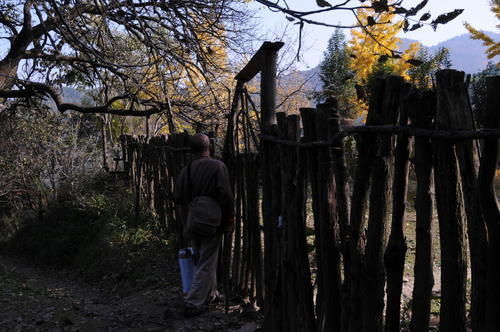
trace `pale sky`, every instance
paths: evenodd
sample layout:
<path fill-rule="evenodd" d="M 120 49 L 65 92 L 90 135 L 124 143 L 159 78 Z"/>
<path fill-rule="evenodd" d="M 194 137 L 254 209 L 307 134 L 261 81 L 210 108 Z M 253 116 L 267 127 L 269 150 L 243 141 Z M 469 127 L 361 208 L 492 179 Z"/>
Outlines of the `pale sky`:
<path fill-rule="evenodd" d="M 467 32 L 462 22 L 466 21 L 479 30 L 499 32 L 495 25 L 500 23 L 490 10 L 489 0 L 429 0 L 428 4 L 414 17 L 418 18 L 429 10 L 432 16 L 429 22 L 440 14 L 458 9 L 464 9 L 463 13 L 452 21 L 444 25 L 439 25 L 436 32 L 429 26 L 425 26 L 413 32 L 401 33 L 400 37 L 404 38 L 415 39 L 427 46 L 432 46 L 438 43 Z M 304 42 L 306 46 L 302 54 L 302 60 L 298 67 L 303 69 L 316 66 L 320 62 L 329 37 L 334 29 L 306 24 L 304 31 Z M 291 32 L 298 31 L 298 27 L 287 21 L 282 13 L 274 13 L 265 7 L 254 2 L 252 5 L 255 9 L 265 35 L 272 40 L 279 39 L 275 36 L 281 32 L 287 24 Z M 316 19 L 335 24 L 340 23 L 346 25 L 354 24 L 355 19 L 349 11 L 340 11 L 319 15 Z M 306 10 L 318 9 L 315 0 L 285 0 L 292 9 Z M 408 9 L 418 4 L 421 0 L 404 0 L 403 6 Z M 332 4 L 338 3 L 339 0 L 328 0 Z M 344 30 L 347 36 L 350 31 Z M 352 4 L 358 4 L 354 0 Z"/>

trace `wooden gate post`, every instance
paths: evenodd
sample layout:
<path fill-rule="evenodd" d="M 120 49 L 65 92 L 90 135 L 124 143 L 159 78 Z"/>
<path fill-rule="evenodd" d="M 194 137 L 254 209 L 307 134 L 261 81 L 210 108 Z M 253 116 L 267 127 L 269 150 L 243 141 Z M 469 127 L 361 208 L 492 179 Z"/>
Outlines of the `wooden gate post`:
<path fill-rule="evenodd" d="M 279 177 L 279 171 L 273 168 L 273 162 L 276 158 L 275 152 L 272 143 L 262 140 L 261 145 L 262 159 L 263 196 L 262 194 L 262 213 L 264 225 L 264 305 L 265 310 L 264 329 L 267 331 L 281 330 L 281 322 L 279 313 L 273 307 L 278 308 L 279 301 L 273 291 L 275 289 L 277 265 L 277 221 L 279 213 L 280 202 L 276 195 L 277 184 L 276 182 Z M 276 85 L 277 57 L 278 51 L 283 45 L 283 43 L 272 43 L 266 42 L 261 46 L 259 58 L 261 65 L 261 106 L 261 128 L 262 134 L 273 134 L 273 128 L 276 128 Z"/>

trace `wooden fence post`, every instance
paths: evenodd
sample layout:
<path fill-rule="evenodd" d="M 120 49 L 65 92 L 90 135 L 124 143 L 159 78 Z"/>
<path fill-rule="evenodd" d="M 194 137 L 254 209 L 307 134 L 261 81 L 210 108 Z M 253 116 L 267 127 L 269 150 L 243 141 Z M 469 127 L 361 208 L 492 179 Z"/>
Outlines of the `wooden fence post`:
<path fill-rule="evenodd" d="M 277 144 L 274 147 L 273 162 L 274 167 L 273 182 L 273 194 L 276 199 L 273 202 L 276 213 L 276 235 L 274 247 L 276 270 L 275 295 L 275 306 L 276 317 L 274 318 L 284 331 L 290 330 L 287 307 L 288 300 L 287 283 L 287 276 L 285 272 L 285 266 L 286 234 L 284 225 L 286 202 L 284 197 L 287 189 L 285 180 L 286 176 L 283 162 L 284 146 Z M 279 138 L 286 139 L 287 135 L 287 120 L 285 112 L 279 112 L 276 114 L 277 120 L 277 124 L 276 131 Z"/>
<path fill-rule="evenodd" d="M 316 176 L 318 194 L 319 220 L 321 244 L 319 249 L 321 252 L 321 264 L 318 265 L 318 291 L 321 295 L 319 298 L 321 302 L 317 304 L 318 320 L 318 326 L 320 331 L 340 331 L 341 304 L 340 303 L 341 298 L 340 293 L 341 285 L 340 262 L 340 246 L 339 229 L 337 215 L 337 209 L 335 180 L 333 172 L 333 162 L 330 149 L 329 147 L 323 147 L 316 151 L 317 157 L 318 169 Z M 335 106 L 330 99 L 330 104 L 318 104 L 316 110 L 316 128 L 317 140 L 324 141 L 328 140 L 330 118 L 333 116 L 333 109 Z"/>
<path fill-rule="evenodd" d="M 482 213 L 488 226 L 489 241 L 487 287 L 488 291 L 487 293 L 485 331 L 491 332 L 497 331 L 500 324 L 500 264 L 497 263 L 500 256 L 500 213 L 495 191 L 495 174 L 498 163 L 498 138 L 489 138 L 484 140 L 483 150 L 479 173 L 479 190 Z M 483 119 L 483 127 L 494 128 L 500 128 L 500 118 L 499 114 L 500 104 L 500 76 L 486 78 L 487 86 L 487 108 L 485 116 Z"/>
<path fill-rule="evenodd" d="M 370 194 L 370 202 L 366 249 L 363 267 L 364 280 L 363 285 L 364 292 L 363 311 L 363 331 L 370 332 L 383 331 L 384 294 L 385 274 L 383 259 L 386 243 L 389 206 L 391 191 L 392 171 L 394 138 L 390 135 L 378 135 L 377 142 L 376 154 L 371 167 L 372 184 Z M 401 89 L 403 82 L 403 78 L 398 76 L 389 76 L 385 81 L 385 89 L 383 106 L 375 115 L 380 118 L 380 124 L 395 124 L 399 108 Z"/>
<path fill-rule="evenodd" d="M 477 176 L 479 167 L 478 150 L 474 140 L 456 141 L 455 147 L 460 169 L 462 188 L 464 198 L 468 232 L 472 275 L 471 314 L 471 323 L 473 331 L 484 331 L 484 323 L 486 304 L 487 252 L 488 242 L 485 223 L 480 208 Z M 441 91 L 447 104 L 444 109 L 448 114 L 450 129 L 455 130 L 474 130 L 474 125 L 466 88 L 464 81 L 464 73 L 453 70 L 444 70 L 440 72 Z"/>
<path fill-rule="evenodd" d="M 340 247 L 342 255 L 343 269 L 344 278 L 341 288 L 341 297 L 340 301 L 341 305 L 340 327 L 342 331 L 346 331 L 350 309 L 349 302 L 351 268 L 350 247 L 350 221 L 349 208 L 350 204 L 349 199 L 349 185 L 347 177 L 347 172 L 343 140 L 338 140 L 334 145 L 332 151 L 334 174 L 336 191 L 337 211 L 337 215 L 339 227 L 340 243 Z M 329 124 L 329 139 L 331 139 L 341 132 L 340 117 L 338 107 L 333 107 Z M 328 104 L 334 105 L 338 103 L 327 100 Z"/>
<path fill-rule="evenodd" d="M 387 302 L 385 322 L 385 332 L 400 332 L 401 304 L 401 298 L 403 283 L 404 265 L 407 246 L 404 234 L 404 227 L 406 214 L 407 198 L 408 176 L 409 171 L 410 139 L 407 135 L 399 135 L 397 138 L 394 163 L 394 174 L 392 186 L 393 199 L 392 204 L 392 215 L 391 230 L 386 251 L 384 256 L 384 260 L 387 276 Z M 412 107 L 413 99 L 407 98 L 411 88 L 411 84 L 405 83 L 401 91 L 401 97 L 399 119 L 399 126 L 406 126 L 408 122 L 408 110 Z"/>
<path fill-rule="evenodd" d="M 429 329 L 432 289 L 434 284 L 433 270 L 432 231 L 433 210 L 432 187 L 432 174 L 433 164 L 431 139 L 428 137 L 415 137 L 415 169 L 417 185 L 415 202 L 416 216 L 416 249 L 414 271 L 414 281 L 411 324 L 410 328 L 412 332 L 428 331 Z M 435 93 L 429 90 L 423 93 L 412 96 L 408 101 L 409 105 L 413 105 L 408 111 L 413 126 L 419 128 L 431 128 L 432 123 L 436 112 L 436 98 Z"/>
<path fill-rule="evenodd" d="M 464 226 L 465 226 L 463 201 L 459 177 L 456 151 L 454 144 L 450 141 L 434 139 L 436 198 L 439 219 L 441 250 L 441 297 L 440 320 L 440 332 L 466 332 L 466 314 L 465 310 L 466 296 L 466 277 L 467 267 Z M 436 75 L 437 87 L 437 106 L 436 125 L 437 129 L 450 129 L 450 114 L 456 114 L 447 109 L 449 105 L 446 99 L 448 95 L 448 89 L 454 88 L 448 71 L 438 71 Z"/>
<path fill-rule="evenodd" d="M 321 263 L 322 265 L 321 250 L 321 242 L 320 219 L 319 196 L 317 176 L 319 171 L 316 156 L 317 149 L 308 149 L 302 152 L 305 154 L 306 161 L 305 168 L 306 166 L 307 177 L 310 184 L 311 192 L 311 201 L 313 217 L 315 240 L 316 278 L 317 289 L 315 301 L 316 303 L 316 312 L 320 311 L 322 287 L 318 287 L 322 279 L 323 281 Z M 315 108 L 301 108 L 300 111 L 303 128 L 303 137 L 302 141 L 305 143 L 314 141 L 317 139 L 316 130 L 316 112 Z"/>
<path fill-rule="evenodd" d="M 282 272 L 285 278 L 287 299 L 286 303 L 289 326 L 289 331 L 314 331 L 316 325 L 314 313 L 312 285 L 311 284 L 305 229 L 305 192 L 304 169 L 301 164 L 299 148 L 285 146 L 283 150 L 282 164 L 284 169 L 284 176 L 285 189 L 283 193 L 286 203 L 283 207 L 283 212 L 285 232 L 285 243 L 284 268 Z M 295 142 L 299 142 L 300 120 L 299 115 L 289 115 L 287 119 L 287 139 Z"/>
<path fill-rule="evenodd" d="M 374 134 L 365 134 L 360 137 L 358 148 L 358 156 L 354 179 L 354 184 L 351 202 L 351 241 L 350 245 L 351 259 L 350 294 L 350 314 L 348 331 L 353 332 L 361 332 L 362 314 L 362 303 L 365 299 L 362 296 L 362 272 L 363 256 L 365 245 L 365 238 L 364 233 L 366 206 L 368 192 L 370 185 L 370 167 L 376 151 L 376 142 Z M 381 123 L 376 115 L 383 106 L 385 83 L 383 80 L 375 80 L 371 93 L 369 109 L 367 116 L 366 125 L 376 125 Z"/>

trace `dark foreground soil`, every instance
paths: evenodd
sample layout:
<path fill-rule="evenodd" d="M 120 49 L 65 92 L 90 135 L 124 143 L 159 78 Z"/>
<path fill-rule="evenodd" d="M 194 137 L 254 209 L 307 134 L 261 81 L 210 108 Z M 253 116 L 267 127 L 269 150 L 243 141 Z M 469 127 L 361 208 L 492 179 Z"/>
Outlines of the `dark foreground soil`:
<path fill-rule="evenodd" d="M 0 331 L 243 331 L 259 331 L 259 315 L 253 307 L 232 301 L 229 307 L 229 313 L 225 314 L 223 303 L 210 305 L 210 310 L 200 316 L 189 319 L 184 318 L 182 308 L 182 296 L 179 287 L 178 273 L 176 263 L 171 261 L 169 270 L 162 272 L 162 278 L 150 286 L 130 291 L 115 287 L 92 285 L 79 279 L 73 271 L 60 271 L 37 267 L 7 256 L 0 256 Z"/>

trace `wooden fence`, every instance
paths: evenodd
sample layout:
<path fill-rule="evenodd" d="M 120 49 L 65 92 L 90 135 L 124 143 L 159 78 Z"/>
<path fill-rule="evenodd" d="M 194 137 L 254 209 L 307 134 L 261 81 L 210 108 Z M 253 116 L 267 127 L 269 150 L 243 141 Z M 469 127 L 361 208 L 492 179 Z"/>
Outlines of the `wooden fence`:
<path fill-rule="evenodd" d="M 135 199 L 134 207 L 137 220 L 141 208 L 146 208 L 156 213 L 159 225 L 165 235 L 180 233 L 179 225 L 173 198 L 175 180 L 181 169 L 190 159 L 187 134 L 180 133 L 169 136 L 158 136 L 149 138 L 126 135 L 121 137 L 124 170 L 128 175 Z"/>
<path fill-rule="evenodd" d="M 221 271 L 230 280 L 231 290 L 250 300 L 263 310 L 265 331 L 398 331 L 402 329 L 402 291 L 407 244 L 405 234 L 409 167 L 412 162 L 416 178 L 416 242 L 410 331 L 428 331 L 430 325 L 435 247 L 433 240 L 433 211 L 437 210 L 439 230 L 441 281 L 439 331 L 496 331 L 500 321 L 500 216 L 494 186 L 494 180 L 498 159 L 500 77 L 488 78 L 488 105 L 479 130 L 475 128 L 462 72 L 444 70 L 437 73 L 435 91 L 419 91 L 396 76 L 376 80 L 372 90 L 365 127 L 342 127 L 335 100 L 300 110 L 300 115 L 262 114 L 260 150 L 237 153 L 234 144 L 238 126 L 238 113 L 250 111 L 234 101 L 223 155 L 231 173 L 236 200 L 236 227 L 232 237 L 225 240 Z M 137 197 L 154 209 L 168 232 L 177 230 L 172 200 L 173 180 L 188 159 L 185 146 L 186 135 L 178 134 L 167 138 L 152 138 L 148 143 L 128 136 L 123 139 L 125 159 Z M 343 141 L 347 135 L 356 137 L 357 155 L 353 177 L 348 179 Z M 471 272 L 471 286 L 467 286 L 468 264 Z M 240 117 L 250 123 L 248 114 Z M 308 206 L 311 211 L 308 225 Z"/>
<path fill-rule="evenodd" d="M 419 92 L 398 77 L 377 80 L 372 90 L 366 127 L 340 129 L 335 102 L 317 105 L 316 110 L 300 109 L 304 137 L 298 138 L 299 116 L 277 114 L 277 126 L 270 126 L 270 134 L 263 136 L 264 184 L 263 188 L 264 212 L 265 257 L 268 261 L 265 272 L 265 329 L 271 331 L 401 331 L 401 300 L 406 249 L 405 228 L 409 163 L 411 154 L 417 181 L 416 206 L 416 250 L 410 331 L 429 331 L 433 276 L 432 210 L 433 174 L 441 253 L 441 284 L 439 326 L 441 331 L 494 331 L 499 327 L 500 299 L 494 284 L 498 277 L 496 230 L 500 221 L 494 186 L 494 176 L 498 154 L 500 77 L 488 78 L 488 111 L 480 131 L 475 129 L 462 71 L 445 70 L 437 73 L 437 87 L 435 91 Z M 315 296 L 311 286 L 311 262 L 307 257 L 305 232 L 306 190 L 307 182 L 311 190 L 315 237 L 315 260 L 317 265 Z M 352 190 L 348 189 L 341 137 L 353 134 L 357 136 L 358 152 Z M 467 290 L 467 268 L 470 262 L 472 286 Z M 481 145 L 476 138 L 484 138 Z"/>

